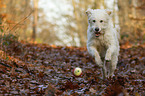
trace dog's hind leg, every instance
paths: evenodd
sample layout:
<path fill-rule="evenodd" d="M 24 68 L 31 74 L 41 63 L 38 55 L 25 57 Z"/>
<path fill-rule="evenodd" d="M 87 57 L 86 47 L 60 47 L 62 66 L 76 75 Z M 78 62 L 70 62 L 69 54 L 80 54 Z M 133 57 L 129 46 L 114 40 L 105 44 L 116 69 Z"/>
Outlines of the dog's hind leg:
<path fill-rule="evenodd" d="M 113 76 L 114 74 L 114 72 L 116 68 L 118 60 L 118 57 L 114 55 L 113 57 L 112 55 L 112 59 L 110 65 L 110 66 L 109 70 L 110 68 L 109 72 L 109 76 Z"/>
<path fill-rule="evenodd" d="M 102 70 L 103 75 L 103 79 L 106 79 L 107 72 L 106 69 L 106 60 L 104 60 Z"/>

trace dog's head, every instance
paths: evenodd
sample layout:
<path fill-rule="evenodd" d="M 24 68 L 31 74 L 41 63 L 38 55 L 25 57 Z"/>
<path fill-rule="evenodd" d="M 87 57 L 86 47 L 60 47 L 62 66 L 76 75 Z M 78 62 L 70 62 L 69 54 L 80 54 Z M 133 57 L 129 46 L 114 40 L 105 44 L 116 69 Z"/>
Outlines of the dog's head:
<path fill-rule="evenodd" d="M 109 20 L 112 16 L 112 10 L 104 9 L 98 9 L 92 10 L 94 9 L 88 9 L 86 12 L 86 13 L 88 17 L 88 22 L 91 29 L 91 32 L 94 32 L 96 36 L 97 37 L 99 37 L 102 33 L 103 35 L 105 31 L 104 30 L 108 28 L 108 24 Z"/>

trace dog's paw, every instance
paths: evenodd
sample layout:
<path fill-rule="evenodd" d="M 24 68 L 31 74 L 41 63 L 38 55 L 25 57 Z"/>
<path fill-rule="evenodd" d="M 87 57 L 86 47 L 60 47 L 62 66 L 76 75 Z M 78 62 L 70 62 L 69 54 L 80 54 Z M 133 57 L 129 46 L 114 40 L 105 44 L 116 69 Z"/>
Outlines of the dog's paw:
<path fill-rule="evenodd" d="M 110 76 L 108 77 L 112 77 L 111 78 L 115 76 L 113 73 L 108 75 Z"/>
<path fill-rule="evenodd" d="M 111 60 L 111 55 L 110 54 L 106 54 L 105 60 L 108 62 L 112 61 Z"/>
<path fill-rule="evenodd" d="M 103 64 L 101 64 L 97 63 L 97 64 L 101 69 L 103 66 Z"/>
<path fill-rule="evenodd" d="M 98 66 L 102 68 L 103 66 L 103 62 L 101 60 L 97 60 L 95 59 L 96 62 Z"/>

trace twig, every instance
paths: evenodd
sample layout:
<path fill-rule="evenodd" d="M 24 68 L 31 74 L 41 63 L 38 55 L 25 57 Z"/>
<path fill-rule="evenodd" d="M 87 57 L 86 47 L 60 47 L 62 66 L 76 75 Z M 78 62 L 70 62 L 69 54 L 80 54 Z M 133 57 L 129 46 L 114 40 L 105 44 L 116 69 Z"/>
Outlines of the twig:
<path fill-rule="evenodd" d="M 139 18 L 135 17 L 131 15 L 129 15 L 129 18 L 133 20 L 138 20 L 142 21 L 145 20 L 145 17 Z"/>
<path fill-rule="evenodd" d="M 0 64 L 6 67 L 11 68 L 12 68 L 12 67 L 6 64 L 0 62 Z M 22 71 L 15 69 L 16 72 L 22 72 Z"/>
<path fill-rule="evenodd" d="M 20 21 L 12 27 L 9 31 L 12 31 L 15 27 L 16 29 L 16 26 L 20 24 L 22 22 L 26 20 L 34 11 L 33 9 L 28 15 L 29 16 L 27 16 Z"/>
<path fill-rule="evenodd" d="M 0 62 L 0 64 L 7 67 L 12 68 L 12 67 L 6 64 Z"/>

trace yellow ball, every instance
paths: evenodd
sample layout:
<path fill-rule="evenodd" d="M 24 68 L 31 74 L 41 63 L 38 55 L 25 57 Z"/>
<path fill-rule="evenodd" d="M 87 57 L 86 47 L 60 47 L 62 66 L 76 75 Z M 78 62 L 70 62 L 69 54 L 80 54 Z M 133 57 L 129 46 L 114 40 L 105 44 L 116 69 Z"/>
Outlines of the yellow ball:
<path fill-rule="evenodd" d="M 81 76 L 82 75 L 82 71 L 81 68 L 77 67 L 76 67 L 73 72 L 74 75 L 77 76 Z"/>

